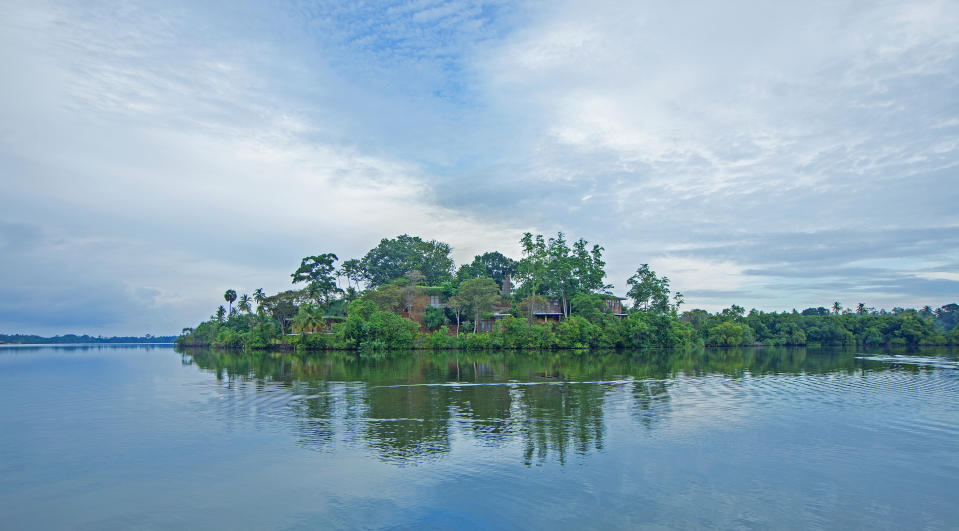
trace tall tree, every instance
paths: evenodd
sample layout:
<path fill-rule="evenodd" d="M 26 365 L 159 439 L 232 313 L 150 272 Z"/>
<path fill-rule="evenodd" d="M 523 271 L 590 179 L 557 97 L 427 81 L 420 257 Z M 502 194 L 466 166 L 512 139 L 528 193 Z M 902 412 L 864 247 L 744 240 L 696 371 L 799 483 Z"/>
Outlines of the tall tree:
<path fill-rule="evenodd" d="M 457 329 L 456 336 L 459 336 L 461 320 L 461 313 L 465 305 L 465 301 L 456 294 L 448 299 L 445 305 L 448 308 L 453 311 L 455 316 Z"/>
<path fill-rule="evenodd" d="M 602 256 L 603 248 L 597 244 L 590 247 L 586 240 L 580 238 L 570 247 L 563 232 L 559 232 L 555 238 L 546 239 L 541 235 L 534 236 L 526 232 L 520 241 L 523 252 L 523 257 L 517 266 L 518 277 L 523 283 L 521 289 L 522 295 L 535 294 L 549 295 L 559 299 L 565 316 L 569 316 L 569 300 L 579 293 L 590 293 L 607 290 L 610 286 L 604 283 L 605 274 L 605 263 Z"/>
<path fill-rule="evenodd" d="M 363 279 L 363 270 L 360 260 L 356 259 L 348 259 L 341 264 L 340 271 L 341 275 L 347 278 L 349 286 L 354 286 L 357 291 L 360 289 L 360 283 Z"/>
<path fill-rule="evenodd" d="M 456 272 L 457 280 L 461 282 L 470 278 L 485 277 L 492 278 L 498 285 L 502 286 L 504 280 L 507 276 L 511 277 L 517 273 L 517 262 L 497 251 L 483 253 L 480 255 L 475 255 L 473 261 L 469 264 L 464 264 Z"/>
<path fill-rule="evenodd" d="M 427 241 L 417 236 L 411 236 L 404 234 L 392 239 L 383 239 L 360 260 L 363 276 L 370 288 L 377 288 L 405 275 L 408 271 L 417 270 L 423 274 L 428 285 L 437 285 L 451 278 L 454 264 L 450 256 L 452 249 L 448 244 L 432 240 Z"/>
<path fill-rule="evenodd" d="M 492 306 L 498 299 L 498 289 L 496 284 L 491 278 L 473 278 L 465 281 L 460 285 L 456 296 L 463 302 L 464 306 L 469 307 L 474 315 L 474 333 L 478 331 L 478 322 L 482 314 L 492 311 Z"/>
<path fill-rule="evenodd" d="M 856 313 L 859 315 L 865 315 L 867 312 L 866 306 L 863 304 L 865 303 L 859 302 L 856 308 Z"/>
<path fill-rule="evenodd" d="M 674 302 L 674 310 L 678 313 L 681 305 L 685 303 L 684 295 L 680 291 L 676 291 L 673 296 Z"/>
<path fill-rule="evenodd" d="M 263 303 L 267 296 L 262 288 L 258 288 L 254 291 L 253 298 L 257 305 L 258 310 Z"/>
<path fill-rule="evenodd" d="M 658 277 L 648 264 L 642 264 L 637 270 L 635 274 L 628 279 L 627 283 L 630 287 L 627 296 L 632 299 L 634 308 L 647 312 L 666 313 L 669 309 L 669 280 L 667 276 Z"/>
<path fill-rule="evenodd" d="M 229 306 L 229 312 L 232 316 L 232 310 L 233 310 L 232 306 L 233 302 L 237 300 L 237 295 L 236 291 L 232 289 L 228 289 L 224 294 L 224 299 L 228 302 Z"/>
<path fill-rule="evenodd" d="M 517 266 L 517 272 L 521 285 L 520 292 L 525 295 L 532 294 L 537 294 L 541 295 L 545 293 L 545 288 L 547 271 L 546 267 L 548 260 L 547 249 L 545 239 L 542 235 L 534 235 L 527 231 L 520 240 L 523 256 Z"/>
<path fill-rule="evenodd" d="M 840 302 L 836 301 L 835 301 L 832 306 L 832 310 L 835 315 L 839 315 L 842 309 Z"/>
<path fill-rule="evenodd" d="M 215 319 L 219 322 L 223 322 L 227 314 L 227 310 L 221 305 L 220 305 L 217 310 L 215 314 Z"/>
<path fill-rule="evenodd" d="M 252 311 L 251 301 L 252 301 L 251 297 L 247 294 L 244 294 L 239 297 L 238 308 L 239 310 L 244 312 L 248 314 Z"/>
<path fill-rule="evenodd" d="M 281 334 L 286 334 L 286 320 L 291 318 L 296 315 L 298 304 L 301 300 L 302 295 L 301 292 L 293 290 L 287 290 L 265 298 L 262 304 L 263 309 L 273 317 L 277 322 L 281 330 Z"/>
<path fill-rule="evenodd" d="M 299 268 L 291 275 L 293 284 L 306 282 L 308 291 L 317 302 L 328 302 L 332 294 L 340 291 L 336 284 L 335 275 L 336 268 L 333 264 L 338 260 L 337 256 L 332 253 L 325 253 L 314 256 L 308 256 L 302 259 Z"/>

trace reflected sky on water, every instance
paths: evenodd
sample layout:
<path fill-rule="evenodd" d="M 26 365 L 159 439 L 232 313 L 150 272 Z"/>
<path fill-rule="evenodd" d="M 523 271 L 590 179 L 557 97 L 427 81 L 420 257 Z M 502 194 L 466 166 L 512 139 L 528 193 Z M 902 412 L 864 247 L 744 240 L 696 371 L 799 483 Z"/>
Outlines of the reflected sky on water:
<path fill-rule="evenodd" d="M 351 353 L 234 353 L 206 350 L 175 351 L 166 346 L 0 347 L 0 511 L 7 519 L 0 527 L 62 529 L 170 528 L 465 527 L 598 528 L 618 527 L 947 528 L 959 520 L 954 494 L 959 486 L 959 356 L 954 349 L 929 349 L 907 352 L 783 348 L 581 353 L 559 352 L 456 353 L 420 352 L 362 356 Z"/>

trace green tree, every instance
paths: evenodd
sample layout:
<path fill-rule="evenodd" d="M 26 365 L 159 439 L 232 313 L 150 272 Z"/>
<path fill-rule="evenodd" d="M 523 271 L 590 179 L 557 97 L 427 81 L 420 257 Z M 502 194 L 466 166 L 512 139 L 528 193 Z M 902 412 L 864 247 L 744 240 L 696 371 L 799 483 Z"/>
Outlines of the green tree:
<path fill-rule="evenodd" d="M 474 334 L 478 329 L 478 322 L 482 314 L 492 311 L 492 305 L 498 300 L 498 290 L 495 282 L 489 278 L 474 278 L 463 282 L 459 287 L 457 297 L 463 302 L 465 306 L 470 308 L 474 316 Z"/>
<path fill-rule="evenodd" d="M 633 302 L 633 307 L 646 312 L 663 313 L 669 311 L 669 280 L 667 276 L 658 277 L 648 264 L 642 264 L 637 270 L 635 274 L 628 279 L 627 283 L 630 287 L 627 295 Z"/>
<path fill-rule="evenodd" d="M 462 298 L 457 295 L 454 295 L 448 299 L 445 305 L 449 310 L 453 312 L 456 320 L 457 331 L 456 335 L 459 336 L 461 324 L 461 313 L 466 304 L 463 298 Z"/>
<path fill-rule="evenodd" d="M 350 259 L 343 262 L 340 269 L 339 274 L 347 278 L 349 286 L 354 286 L 357 291 L 360 289 L 360 282 L 364 279 L 362 266 L 359 259 Z"/>
<path fill-rule="evenodd" d="M 446 324 L 447 322 L 446 314 L 442 307 L 428 306 L 425 311 L 423 322 L 428 329 L 434 330 Z"/>
<path fill-rule="evenodd" d="M 262 304 L 263 309 L 275 319 L 280 329 L 281 335 L 286 335 L 286 320 L 293 318 L 296 314 L 298 310 L 298 304 L 302 296 L 301 292 L 293 290 L 287 290 L 265 298 Z"/>
<path fill-rule="evenodd" d="M 578 293 L 587 293 L 605 290 L 612 286 L 604 284 L 605 272 L 605 263 L 602 256 L 603 248 L 597 244 L 590 247 L 586 240 L 580 238 L 570 247 L 563 232 L 558 232 L 555 238 L 546 239 L 541 235 L 526 233 L 520 241 L 523 252 L 523 257 L 517 266 L 517 272 L 523 284 L 521 291 L 523 295 L 536 294 L 553 296 L 560 299 L 564 316 L 569 317 L 569 300 Z"/>
<path fill-rule="evenodd" d="M 673 297 L 674 301 L 674 305 L 673 307 L 675 312 L 678 313 L 680 309 L 681 305 L 685 303 L 684 295 L 680 291 L 675 292 Z"/>
<path fill-rule="evenodd" d="M 313 299 L 319 302 L 328 302 L 331 296 L 341 290 L 336 286 L 335 274 L 336 270 L 334 264 L 338 258 L 334 253 L 325 253 L 314 256 L 308 256 L 302 259 L 299 268 L 291 275 L 293 284 L 307 282 L 307 289 Z"/>
<path fill-rule="evenodd" d="M 837 301 L 835 302 L 834 302 L 832 306 L 832 310 L 835 315 L 839 315 L 842 309 L 841 303 Z"/>
<path fill-rule="evenodd" d="M 311 303 L 305 304 L 299 307 L 297 312 L 293 319 L 293 326 L 301 333 L 307 333 L 311 334 L 316 332 L 317 328 L 321 327 L 324 323 L 321 314 L 320 308 Z"/>
<path fill-rule="evenodd" d="M 434 240 L 426 241 L 419 237 L 404 234 L 392 239 L 383 239 L 360 260 L 360 268 L 369 288 L 377 288 L 405 275 L 409 271 L 418 270 L 423 274 L 428 285 L 437 285 L 451 278 L 454 264 L 450 256 L 452 249 L 448 244 Z"/>
<path fill-rule="evenodd" d="M 227 314 L 227 310 L 221 305 L 220 305 L 217 310 L 215 314 L 215 320 L 219 322 L 223 322 Z"/>
<path fill-rule="evenodd" d="M 369 300 L 381 308 L 390 311 L 399 311 L 406 307 L 405 290 L 409 285 L 408 279 L 400 278 L 388 284 L 375 289 L 364 292 L 362 299 Z"/>
<path fill-rule="evenodd" d="M 253 298 L 256 303 L 258 309 L 263 303 L 267 296 L 262 288 L 258 288 L 254 291 Z"/>
<path fill-rule="evenodd" d="M 472 278 L 485 277 L 492 278 L 500 287 L 507 276 L 511 277 L 516 274 L 518 265 L 516 261 L 507 257 L 499 252 L 493 251 L 474 256 L 474 260 L 469 264 L 464 264 L 457 270 L 456 277 L 459 282 Z"/>
<path fill-rule="evenodd" d="M 591 322 L 597 322 L 605 315 L 611 313 L 607 305 L 603 296 L 590 293 L 578 293 L 570 300 L 571 313 L 582 317 Z"/>
<path fill-rule="evenodd" d="M 856 313 L 859 315 L 865 315 L 867 312 L 866 306 L 863 304 L 865 303 L 859 302 L 856 308 Z"/>
<path fill-rule="evenodd" d="M 547 273 L 546 265 L 548 261 L 546 242 L 542 235 L 533 236 L 531 232 L 526 232 L 520 240 L 523 256 L 517 266 L 518 277 L 521 282 L 521 294 L 526 295 L 541 295 L 545 293 L 543 290 Z"/>
<path fill-rule="evenodd" d="M 237 300 L 237 295 L 236 291 L 232 289 L 228 289 L 224 294 L 224 298 L 229 304 L 229 310 L 232 314 L 232 306 L 233 302 Z"/>
<path fill-rule="evenodd" d="M 361 299 L 350 305 L 346 321 L 342 325 L 337 327 L 337 334 L 341 335 L 344 343 L 350 346 L 366 350 L 390 349 L 394 350 L 411 348 L 419 328 L 418 324 L 412 320 L 406 319 L 392 312 L 384 310 L 372 301 L 367 299 Z"/>
<path fill-rule="evenodd" d="M 252 308 L 251 303 L 252 299 L 248 294 L 244 294 L 239 297 L 238 308 L 239 310 L 249 314 L 252 312 Z"/>
<path fill-rule="evenodd" d="M 351 302 L 359 298 L 359 293 L 356 289 L 349 285 L 344 292 L 344 298 L 347 302 Z"/>

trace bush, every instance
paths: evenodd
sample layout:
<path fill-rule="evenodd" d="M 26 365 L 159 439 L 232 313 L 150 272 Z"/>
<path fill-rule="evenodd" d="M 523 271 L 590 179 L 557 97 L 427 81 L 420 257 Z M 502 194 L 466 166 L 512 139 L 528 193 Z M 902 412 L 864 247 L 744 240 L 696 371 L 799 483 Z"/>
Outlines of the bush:
<path fill-rule="evenodd" d="M 448 322 L 445 310 L 439 307 L 429 306 L 426 309 L 424 316 L 424 323 L 427 329 L 434 330 L 444 325 Z"/>
<path fill-rule="evenodd" d="M 445 324 L 430 335 L 430 346 L 434 349 L 449 349 L 458 348 L 458 342 L 456 337 L 450 335 L 449 329 Z"/>

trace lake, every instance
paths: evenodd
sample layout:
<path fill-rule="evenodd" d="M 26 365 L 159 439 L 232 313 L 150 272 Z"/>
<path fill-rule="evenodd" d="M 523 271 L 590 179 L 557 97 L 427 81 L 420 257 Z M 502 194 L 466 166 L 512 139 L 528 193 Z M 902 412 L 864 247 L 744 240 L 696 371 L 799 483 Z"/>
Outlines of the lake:
<path fill-rule="evenodd" d="M 923 349 L 911 351 L 776 348 L 588 353 L 554 352 L 478 353 L 422 352 L 375 356 L 349 354 L 238 354 L 206 350 L 178 352 L 169 346 L 0 347 L 0 529 L 77 529 L 555 528 L 942 529 L 959 527 L 959 350 Z"/>

